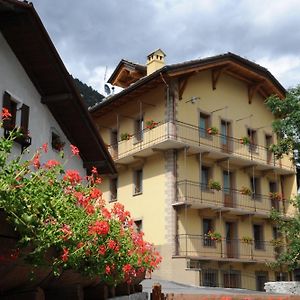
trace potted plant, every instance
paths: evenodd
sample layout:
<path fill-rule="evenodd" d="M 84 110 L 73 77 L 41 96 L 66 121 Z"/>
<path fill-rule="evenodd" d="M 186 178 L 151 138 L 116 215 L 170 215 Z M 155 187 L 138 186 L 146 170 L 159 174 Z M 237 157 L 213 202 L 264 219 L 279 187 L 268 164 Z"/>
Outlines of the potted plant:
<path fill-rule="evenodd" d="M 121 141 L 129 140 L 131 137 L 131 135 L 129 133 L 125 132 L 126 133 L 121 133 L 120 137 Z"/>
<path fill-rule="evenodd" d="M 207 129 L 207 133 L 210 135 L 214 135 L 218 134 L 218 128 L 216 127 L 210 127 Z"/>
<path fill-rule="evenodd" d="M 276 192 L 270 192 L 269 195 L 271 199 L 271 200 L 275 200 L 280 201 L 282 200 L 282 195 L 280 193 Z"/>
<path fill-rule="evenodd" d="M 146 121 L 146 128 L 150 130 L 156 127 L 157 125 L 158 127 L 159 122 L 155 122 L 154 120 L 150 120 Z"/>
<path fill-rule="evenodd" d="M 252 194 L 252 190 L 251 192 L 250 188 L 243 186 L 240 191 L 241 194 L 244 195 L 251 196 Z"/>
<path fill-rule="evenodd" d="M 239 142 L 240 140 L 240 144 L 245 145 L 249 145 L 250 144 L 250 140 L 248 136 L 243 136 L 245 137 L 240 138 Z"/>
<path fill-rule="evenodd" d="M 213 241 L 220 242 L 222 239 L 222 237 L 220 233 L 216 232 L 209 231 L 207 235 L 208 235 L 209 238 Z"/>
<path fill-rule="evenodd" d="M 252 238 L 248 236 L 244 236 L 243 238 L 242 236 L 242 241 L 247 244 L 251 244 L 253 242 L 253 238 Z"/>
<path fill-rule="evenodd" d="M 221 189 L 221 184 L 217 181 L 210 180 L 208 185 L 210 189 L 218 191 L 222 190 Z"/>

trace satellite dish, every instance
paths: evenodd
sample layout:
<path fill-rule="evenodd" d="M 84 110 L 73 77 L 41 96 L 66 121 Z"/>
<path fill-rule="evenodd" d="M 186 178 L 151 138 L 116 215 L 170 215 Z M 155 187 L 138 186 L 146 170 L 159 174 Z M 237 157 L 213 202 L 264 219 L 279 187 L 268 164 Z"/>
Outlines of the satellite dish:
<path fill-rule="evenodd" d="M 110 95 L 111 94 L 111 90 L 108 84 L 105 84 L 104 86 L 104 90 L 107 95 Z"/>

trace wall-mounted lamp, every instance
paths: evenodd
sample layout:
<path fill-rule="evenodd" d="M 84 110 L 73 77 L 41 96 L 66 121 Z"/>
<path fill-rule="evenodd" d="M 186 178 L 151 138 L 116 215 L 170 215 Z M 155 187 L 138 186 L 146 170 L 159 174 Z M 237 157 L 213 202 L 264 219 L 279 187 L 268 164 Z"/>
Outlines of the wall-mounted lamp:
<path fill-rule="evenodd" d="M 193 104 L 198 100 L 200 100 L 200 97 L 194 96 L 192 96 L 191 99 L 187 100 L 185 103 L 191 102 Z"/>

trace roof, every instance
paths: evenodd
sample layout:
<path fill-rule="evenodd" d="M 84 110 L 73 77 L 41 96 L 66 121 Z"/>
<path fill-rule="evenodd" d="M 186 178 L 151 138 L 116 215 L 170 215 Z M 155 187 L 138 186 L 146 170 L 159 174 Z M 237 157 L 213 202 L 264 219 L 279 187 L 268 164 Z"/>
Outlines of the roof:
<path fill-rule="evenodd" d="M 129 86 L 132 83 L 143 77 L 147 75 L 147 70 L 146 66 L 123 59 L 119 62 L 119 63 L 110 77 L 107 82 L 124 88 Z M 123 78 L 127 78 L 124 81 Z"/>
<path fill-rule="evenodd" d="M 165 66 L 149 75 L 138 80 L 119 93 L 100 103 L 91 108 L 90 111 L 94 116 L 99 116 L 108 112 L 120 105 L 135 98 L 159 84 L 165 84 L 169 82 L 174 78 L 178 78 L 181 79 L 200 71 L 208 70 L 221 71 L 239 79 L 243 80 L 253 87 L 257 87 L 257 90 L 266 97 L 276 93 L 279 97 L 284 98 L 286 91 L 276 78 L 265 68 L 251 61 L 233 53 L 229 52 L 224 54 L 209 57 Z"/>
<path fill-rule="evenodd" d="M 97 167 L 100 173 L 107 173 L 111 174 L 116 173 L 116 170 L 113 161 L 88 112 L 78 91 L 75 86 L 72 78 L 63 63 L 39 17 L 32 4 L 27 2 L 22 2 L 15 0 L 0 0 L 0 30 L 12 50 L 20 62 L 42 98 L 41 102 L 47 106 L 70 142 L 79 148 L 81 157 L 86 168 Z"/>

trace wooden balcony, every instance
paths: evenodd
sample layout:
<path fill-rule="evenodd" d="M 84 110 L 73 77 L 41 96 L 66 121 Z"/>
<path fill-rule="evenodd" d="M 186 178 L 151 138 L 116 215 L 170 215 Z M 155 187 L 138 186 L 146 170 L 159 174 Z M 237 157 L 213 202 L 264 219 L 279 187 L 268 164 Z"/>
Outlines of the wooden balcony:
<path fill-rule="evenodd" d="M 230 159 L 232 164 L 243 167 L 247 167 L 255 165 L 257 170 L 267 171 L 276 168 L 279 174 L 288 174 L 295 173 L 295 169 L 293 164 L 287 157 L 281 160 L 275 160 L 274 155 L 265 146 L 251 144 L 247 145 L 242 144 L 240 139 L 235 138 L 218 134 L 210 135 L 206 132 L 203 132 L 196 126 L 176 121 L 170 122 L 162 123 L 152 129 L 145 129 L 141 132 L 129 136 L 128 139 L 120 141 L 117 144 L 111 145 L 108 148 L 114 160 L 118 163 L 130 163 L 134 160 L 134 156 L 145 157 L 149 156 L 156 150 L 179 149 L 188 146 L 190 154 L 204 153 L 210 158 L 218 160 Z"/>
<path fill-rule="evenodd" d="M 176 251 L 174 257 L 185 257 L 194 259 L 205 260 L 230 261 L 245 262 L 274 262 L 277 258 L 280 250 L 274 246 L 271 242 L 265 241 L 256 241 L 246 242 L 240 239 L 228 239 L 214 240 L 207 236 L 203 235 L 195 235 L 183 234 L 175 236 Z"/>
<path fill-rule="evenodd" d="M 188 205 L 192 208 L 199 209 L 211 208 L 231 212 L 234 214 L 255 214 L 267 217 L 269 217 L 271 209 L 276 209 L 279 213 L 284 214 L 286 203 L 283 199 L 279 200 L 272 199 L 269 195 L 254 194 L 248 195 L 243 194 L 240 190 L 232 189 L 221 189 L 220 191 L 212 190 L 209 187 L 198 182 L 185 180 L 177 182 L 177 197 L 174 201 L 173 206 L 184 205 Z"/>

